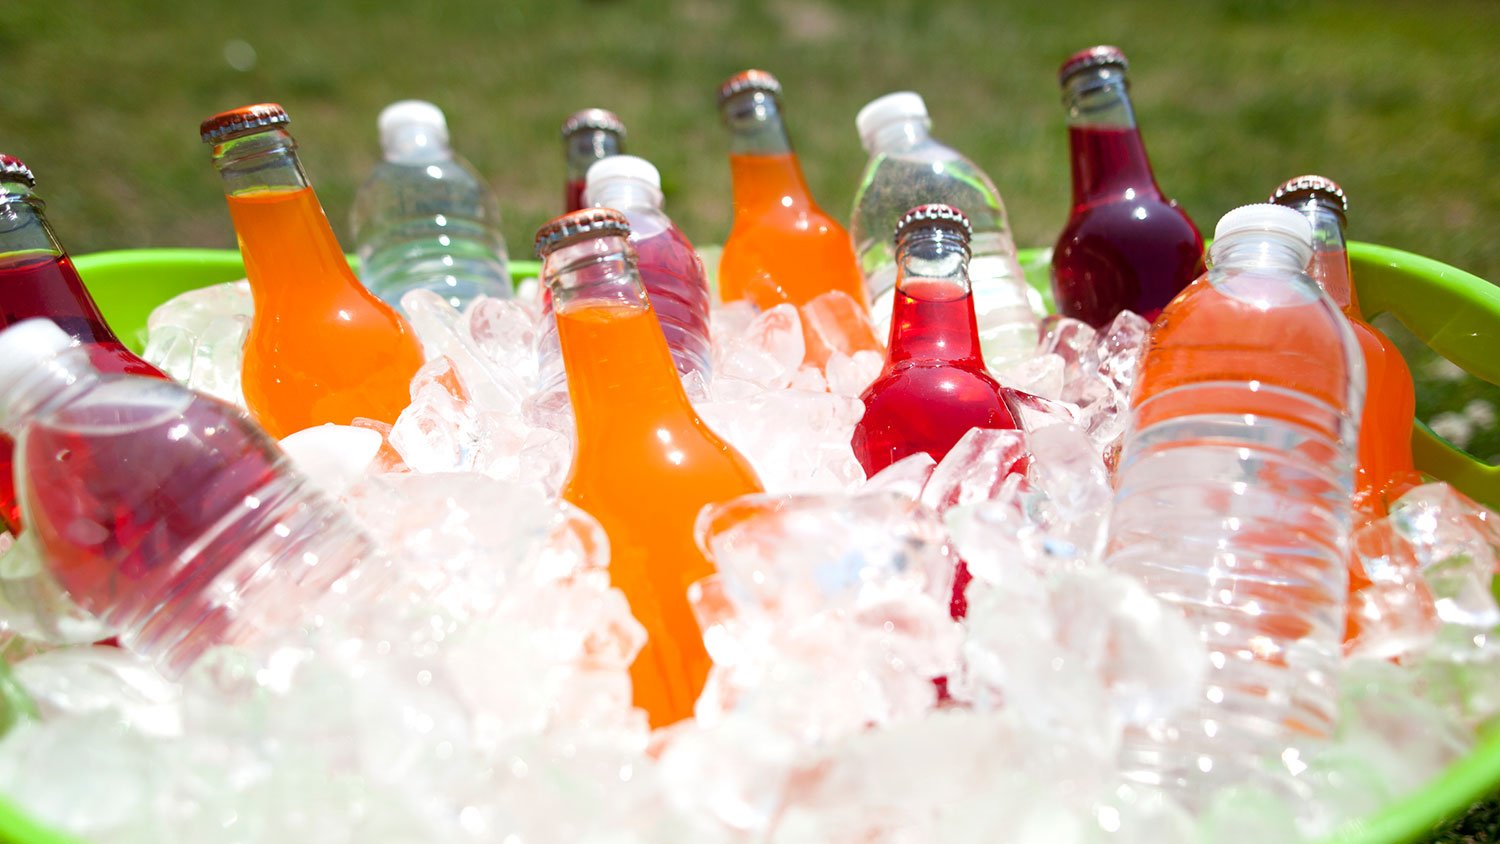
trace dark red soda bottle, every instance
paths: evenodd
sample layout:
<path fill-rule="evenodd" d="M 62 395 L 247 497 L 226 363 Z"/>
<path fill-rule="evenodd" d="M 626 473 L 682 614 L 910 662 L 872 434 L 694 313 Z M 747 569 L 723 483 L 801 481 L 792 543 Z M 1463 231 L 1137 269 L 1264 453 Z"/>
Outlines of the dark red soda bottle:
<path fill-rule="evenodd" d="M 618 116 L 604 109 L 591 108 L 575 112 L 566 119 L 561 130 L 565 148 L 567 167 L 567 178 L 565 186 L 565 212 L 571 212 L 586 207 L 583 199 L 588 168 L 595 162 L 606 157 L 621 154 L 624 150 L 625 126 Z"/>
<path fill-rule="evenodd" d="M 1058 312 L 1102 329 L 1122 310 L 1131 310 L 1153 321 L 1167 303 L 1204 271 L 1202 236 L 1191 219 L 1157 186 L 1128 97 L 1127 62 L 1123 52 L 1112 46 L 1097 46 L 1078 52 L 1064 62 L 1058 74 L 1067 108 L 1072 179 L 1072 208 L 1068 221 L 1056 243 L 1052 261 L 1052 286 Z"/>
<path fill-rule="evenodd" d="M 104 373 L 167 377 L 126 348 L 105 322 L 99 310 L 45 217 L 45 203 L 34 192 L 36 178 L 22 160 L 0 153 L 0 329 L 26 319 L 40 317 L 50 319 L 83 348 L 94 367 Z M 12 441 L 0 434 L 0 518 L 11 531 L 20 530 L 20 517 L 12 472 Z"/>
<path fill-rule="evenodd" d="M 866 409 L 851 439 L 854 453 L 869 477 L 912 453 L 925 452 L 938 462 L 971 428 L 1016 429 L 1018 417 L 1007 391 L 988 372 L 983 361 L 968 273 L 970 225 L 965 216 L 952 206 L 934 204 L 915 207 L 902 218 L 895 234 L 897 277 L 887 358 L 882 372 L 861 397 Z"/>

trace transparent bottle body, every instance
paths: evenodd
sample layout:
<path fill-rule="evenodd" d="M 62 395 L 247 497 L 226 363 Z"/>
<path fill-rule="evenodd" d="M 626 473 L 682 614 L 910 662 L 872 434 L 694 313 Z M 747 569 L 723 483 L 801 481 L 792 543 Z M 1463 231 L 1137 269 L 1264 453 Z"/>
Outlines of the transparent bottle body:
<path fill-rule="evenodd" d="M 1181 610 L 1199 633 L 1209 659 L 1202 697 L 1173 716 L 1127 733 L 1122 760 L 1129 775 L 1175 792 L 1190 805 L 1203 806 L 1214 789 L 1258 778 L 1276 762 L 1294 769 L 1305 749 L 1329 736 L 1334 727 L 1347 579 L 1344 554 L 1350 527 L 1356 425 L 1363 397 L 1364 370 L 1352 334 L 1336 307 L 1296 265 L 1252 262 L 1217 266 L 1183 292 L 1163 313 L 1150 340 L 1119 465 L 1107 556 L 1109 566 L 1137 577 L 1161 600 Z"/>
<path fill-rule="evenodd" d="M 1033 353 L 1042 309 L 1040 297 L 1026 284 L 1001 198 L 988 176 L 964 156 L 928 136 L 877 147 L 861 178 L 851 222 L 851 233 L 873 306 L 872 314 L 878 337 L 888 334 L 895 292 L 896 268 L 892 236 L 901 217 L 917 204 L 940 203 L 955 206 L 968 217 L 973 228 L 969 271 L 981 344 L 987 361 L 995 366 Z"/>
<path fill-rule="evenodd" d="M 429 289 L 460 309 L 480 295 L 507 299 L 512 294 L 506 246 L 499 230 L 499 212 L 496 197 L 475 170 L 460 157 L 418 162 L 381 161 L 360 189 L 352 218 L 363 283 L 385 302 L 398 307 L 401 296 L 413 289 Z"/>

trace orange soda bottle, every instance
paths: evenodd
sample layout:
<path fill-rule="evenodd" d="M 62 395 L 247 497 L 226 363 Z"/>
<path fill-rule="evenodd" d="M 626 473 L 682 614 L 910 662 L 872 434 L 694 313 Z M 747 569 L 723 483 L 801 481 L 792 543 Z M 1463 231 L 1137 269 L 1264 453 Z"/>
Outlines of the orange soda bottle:
<path fill-rule="evenodd" d="M 423 362 L 422 348 L 407 322 L 358 282 L 297 157 L 295 141 L 285 128 L 290 119 L 280 105 L 269 103 L 242 107 L 213 116 L 199 126 L 202 140 L 213 145 L 213 164 L 221 176 L 254 302 L 254 315 L 245 346 L 242 379 L 247 407 L 267 431 L 277 438 L 323 423 L 349 424 L 357 416 L 392 423 L 409 402 L 409 382 Z"/>
<path fill-rule="evenodd" d="M 576 451 L 561 497 L 597 517 L 610 539 L 610 580 L 626 597 L 649 638 L 631 668 L 635 704 L 646 711 L 654 728 L 690 717 L 711 665 L 687 597 L 688 586 L 715 571 L 694 542 L 694 522 L 703 506 L 763 490 L 749 462 L 705 426 L 688 401 L 663 334 L 639 276 L 625 216 L 614 209 L 595 208 L 567 214 L 550 221 L 537 232 L 536 249 L 543 262 L 542 279 L 551 293 L 569 394 L 576 422 Z"/>
<path fill-rule="evenodd" d="M 868 295 L 850 237 L 844 228 L 818 206 L 810 194 L 781 118 L 780 83 L 768 72 L 751 69 L 734 75 L 720 87 L 718 98 L 722 117 L 731 132 L 730 157 L 734 212 L 733 226 L 724 246 L 719 268 L 719 291 L 722 302 L 747 299 L 763 310 L 787 301 L 799 306 L 828 291 L 841 291 L 857 302 L 860 310 L 869 313 Z"/>

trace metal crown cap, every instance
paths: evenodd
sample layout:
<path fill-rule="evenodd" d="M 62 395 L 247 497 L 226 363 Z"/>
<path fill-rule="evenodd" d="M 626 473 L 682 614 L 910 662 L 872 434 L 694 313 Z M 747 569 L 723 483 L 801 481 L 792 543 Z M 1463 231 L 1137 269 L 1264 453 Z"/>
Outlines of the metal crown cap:
<path fill-rule="evenodd" d="M 758 69 L 747 69 L 736 74 L 723 83 L 718 92 L 717 102 L 721 107 L 728 99 L 742 92 L 753 90 L 763 91 L 779 97 L 782 91 L 781 85 L 774 75 L 766 71 Z"/>
<path fill-rule="evenodd" d="M 566 138 L 583 129 L 593 129 L 614 132 L 623 138 L 626 134 L 626 128 L 623 122 L 617 115 L 610 111 L 598 108 L 590 108 L 575 112 L 565 119 L 561 128 L 561 137 Z"/>
<path fill-rule="evenodd" d="M 1123 71 L 1128 71 L 1128 60 L 1120 48 L 1109 45 L 1098 45 L 1080 51 L 1067 58 L 1060 67 L 1058 73 L 1058 84 L 1064 84 L 1072 75 L 1086 69 L 1108 65 L 1116 65 Z"/>
<path fill-rule="evenodd" d="M 610 208 L 588 208 L 562 215 L 551 220 L 537 231 L 534 246 L 535 254 L 541 259 L 562 246 L 606 234 L 612 234 L 624 237 L 630 234 L 629 224 L 623 213 Z"/>
<path fill-rule="evenodd" d="M 24 183 L 31 187 L 35 187 L 36 183 L 35 176 L 27 165 L 18 158 L 7 154 L 0 154 L 0 173 L 6 180 L 19 181 Z"/>
<path fill-rule="evenodd" d="M 262 103 L 244 106 L 214 115 L 200 124 L 200 137 L 204 143 L 216 143 L 241 135 L 259 131 L 267 127 L 288 124 L 290 119 L 283 107 L 275 103 Z"/>
<path fill-rule="evenodd" d="M 1273 203 L 1284 204 L 1283 199 L 1292 200 L 1303 197 L 1310 197 L 1324 200 L 1342 216 L 1346 214 L 1348 209 L 1347 199 L 1341 187 L 1332 180 L 1318 175 L 1308 174 L 1289 179 L 1276 188 L 1268 200 Z"/>
<path fill-rule="evenodd" d="M 938 224 L 961 230 L 967 240 L 972 234 L 972 226 L 967 217 L 958 209 L 950 205 L 934 203 L 916 206 L 904 214 L 895 230 L 894 237 L 897 241 L 910 227 L 925 224 Z"/>

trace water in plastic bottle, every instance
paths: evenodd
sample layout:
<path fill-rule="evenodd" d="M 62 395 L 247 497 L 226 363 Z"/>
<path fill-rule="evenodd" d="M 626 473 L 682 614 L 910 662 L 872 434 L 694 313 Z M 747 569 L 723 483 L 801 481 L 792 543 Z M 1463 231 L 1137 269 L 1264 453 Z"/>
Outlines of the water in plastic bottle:
<path fill-rule="evenodd" d="M 508 299 L 512 290 L 497 198 L 473 167 L 452 151 L 445 115 L 436 105 L 418 100 L 402 100 L 384 108 L 377 119 L 383 158 L 357 193 L 351 221 L 365 286 L 390 305 L 399 308 L 401 295 L 412 289 L 432 290 L 458 310 L 480 295 Z"/>
<path fill-rule="evenodd" d="M 298 628 L 308 605 L 335 593 L 340 603 L 360 599 L 350 588 L 370 580 L 378 565 L 358 572 L 361 560 L 374 561 L 373 545 L 346 516 L 292 471 L 276 445 L 239 410 L 170 381 L 100 373 L 57 326 L 37 318 L 0 331 L 0 427 L 17 438 L 18 481 L 29 537 L 36 542 L 54 577 L 76 603 L 117 628 L 122 646 L 154 659 L 169 672 L 180 672 L 213 644 L 247 643 Z"/>
<path fill-rule="evenodd" d="M 1057 311 L 1101 329 L 1123 310 L 1131 310 L 1153 321 L 1165 305 L 1203 271 L 1203 239 L 1190 218 L 1157 187 L 1127 92 L 1126 57 L 1117 47 L 1101 46 L 1081 51 L 1064 62 L 1058 74 L 1068 112 L 1073 204 L 1068 221 L 1056 242 L 1052 262 L 1052 283 Z"/>
<path fill-rule="evenodd" d="M 566 174 L 564 212 L 571 212 L 587 207 L 584 198 L 587 171 L 597 161 L 610 156 L 622 154 L 624 150 L 625 126 L 617 115 L 604 109 L 591 108 L 575 112 L 564 121 L 561 130 L 566 159 Z"/>
<path fill-rule="evenodd" d="M 51 320 L 83 348 L 95 367 L 101 371 L 166 378 L 164 374 L 126 348 L 106 323 L 44 215 L 45 204 L 35 193 L 36 178 L 25 164 L 13 156 L 0 154 L 0 329 L 29 318 L 43 317 Z M 12 441 L 0 434 L 0 526 L 13 531 L 20 530 L 20 514 L 12 477 Z"/>
<path fill-rule="evenodd" d="M 734 209 L 733 225 L 723 248 L 718 274 L 720 298 L 726 302 L 744 299 L 765 310 L 786 301 L 799 306 L 830 290 L 840 290 L 868 310 L 868 295 L 846 230 L 814 203 L 781 118 L 780 84 L 769 72 L 751 69 L 735 75 L 721 86 L 718 98 L 722 116 L 731 133 L 730 159 Z"/>
<path fill-rule="evenodd" d="M 656 727 L 690 716 L 711 664 L 686 596 L 689 585 L 714 571 L 694 541 L 694 521 L 703 506 L 762 489 L 749 463 L 703 424 L 686 397 L 658 322 L 636 272 L 634 251 L 627 241 L 629 227 L 623 213 L 608 209 L 592 209 L 558 217 L 537 232 L 537 252 L 544 258 L 543 279 L 552 292 L 569 393 L 576 422 L 577 446 L 562 497 L 597 517 L 610 539 L 610 581 L 625 594 L 637 619 L 647 629 L 648 641 L 631 668 L 634 698 Z"/>
<path fill-rule="evenodd" d="M 638 271 L 677 367 L 683 375 L 696 370 L 706 377 L 711 373 L 709 323 L 710 293 L 703 264 L 690 242 L 663 211 L 659 172 L 650 162 L 634 156 L 618 155 L 598 161 L 588 171 L 585 201 L 590 206 L 615 209 L 626 215 L 630 228 L 629 241 L 636 251 Z"/>
<path fill-rule="evenodd" d="M 1311 228 L 1299 213 L 1276 205 L 1251 205 L 1232 211 L 1219 222 L 1211 254 L 1213 267 L 1166 307 L 1151 331 L 1118 468 L 1107 554 L 1108 565 L 1140 578 L 1160 599 L 1181 609 L 1200 631 L 1210 659 L 1203 697 L 1174 716 L 1127 734 L 1122 758 L 1127 772 L 1200 805 L 1215 787 L 1256 778 L 1266 763 L 1296 766 L 1307 743 L 1328 737 L 1335 719 L 1346 588 L 1345 548 L 1351 523 L 1354 452 L 1364 387 L 1363 364 L 1346 318 L 1303 270 L 1313 253 Z"/>
<path fill-rule="evenodd" d="M 856 193 L 850 229 L 873 304 L 872 316 L 881 335 L 888 331 L 895 294 L 896 262 L 889 234 L 908 210 L 922 203 L 941 203 L 955 207 L 968 218 L 973 228 L 969 274 L 981 345 L 987 361 L 994 367 L 1030 355 L 1035 349 L 1041 298 L 1026 284 L 999 192 L 986 174 L 970 160 L 930 136 L 931 124 L 924 101 L 916 92 L 896 92 L 870 102 L 859 113 L 855 121 L 864 148 L 871 155 Z"/>
<path fill-rule="evenodd" d="M 968 222 L 960 210 L 944 205 L 924 205 L 911 209 L 899 222 L 895 237 L 898 274 L 886 363 L 880 374 L 861 396 L 866 411 L 854 430 L 852 449 L 869 477 L 900 459 L 925 451 L 937 462 L 972 428 L 1014 429 L 1019 427 L 1005 390 L 987 371 L 982 357 L 973 302 L 966 273 L 968 258 Z"/>
<path fill-rule="evenodd" d="M 213 164 L 220 174 L 254 300 L 254 315 L 245 347 L 242 383 L 248 409 L 275 438 L 322 423 L 347 424 L 359 416 L 392 424 L 409 402 L 409 383 L 424 359 L 421 346 L 405 320 L 363 286 L 353 273 L 297 158 L 295 142 L 284 127 L 289 118 L 278 104 L 260 104 L 224 112 L 205 121 L 199 129 L 204 141 L 213 145 Z"/>

